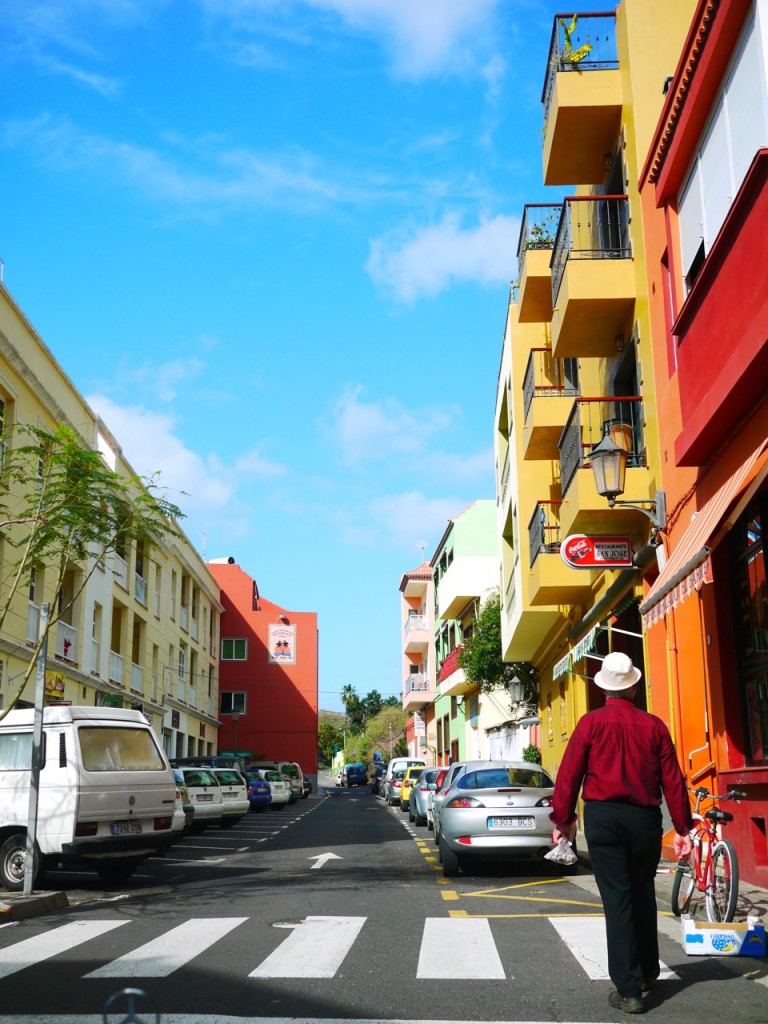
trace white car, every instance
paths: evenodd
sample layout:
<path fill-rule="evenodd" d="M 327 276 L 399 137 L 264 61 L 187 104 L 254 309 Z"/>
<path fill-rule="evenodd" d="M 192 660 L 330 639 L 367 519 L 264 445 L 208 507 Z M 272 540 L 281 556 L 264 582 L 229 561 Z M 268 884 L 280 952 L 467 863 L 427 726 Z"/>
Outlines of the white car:
<path fill-rule="evenodd" d="M 290 780 L 279 772 L 274 770 L 266 770 L 262 773 L 270 785 L 271 797 L 271 802 L 270 807 L 277 810 L 282 810 L 286 804 L 293 802 Z"/>
<path fill-rule="evenodd" d="M 173 830 L 185 835 L 189 832 L 194 820 L 194 807 L 188 790 L 184 782 L 175 777 L 176 787 L 172 825 Z"/>
<path fill-rule="evenodd" d="M 220 785 L 211 768 L 180 767 L 173 770 L 175 776 L 185 783 L 195 809 L 193 822 L 190 828 L 190 832 L 197 833 L 204 831 L 207 826 L 220 823 L 223 813 L 223 803 Z"/>
<path fill-rule="evenodd" d="M 335 786 L 340 787 L 344 785 L 344 770 L 342 767 L 337 773 L 335 779 Z"/>
<path fill-rule="evenodd" d="M 246 780 L 240 772 L 233 768 L 212 768 L 211 771 L 217 779 L 221 789 L 223 810 L 220 824 L 223 829 L 231 827 L 249 812 L 250 807 Z"/>

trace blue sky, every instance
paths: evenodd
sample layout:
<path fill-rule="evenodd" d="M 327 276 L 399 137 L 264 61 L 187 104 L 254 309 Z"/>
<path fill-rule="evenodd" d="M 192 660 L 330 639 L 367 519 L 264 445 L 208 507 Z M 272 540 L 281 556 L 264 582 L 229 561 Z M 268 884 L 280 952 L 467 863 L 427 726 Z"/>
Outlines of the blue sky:
<path fill-rule="evenodd" d="M 477 498 L 493 498 L 493 409 L 509 285 L 514 278 L 520 216 L 524 203 L 560 199 L 542 186 L 540 98 L 553 18 L 563 5 L 543 0 L 4 0 L 0 9 L 0 164 L 2 171 L 0 246 L 5 284 L 80 391 L 105 419 L 138 473 L 157 472 L 187 515 L 182 527 L 206 558 L 234 556 L 267 598 L 295 611 L 317 611 L 320 630 L 320 706 L 338 710 L 343 685 L 390 695 L 402 691 L 398 581 L 431 554 L 450 519 Z"/>

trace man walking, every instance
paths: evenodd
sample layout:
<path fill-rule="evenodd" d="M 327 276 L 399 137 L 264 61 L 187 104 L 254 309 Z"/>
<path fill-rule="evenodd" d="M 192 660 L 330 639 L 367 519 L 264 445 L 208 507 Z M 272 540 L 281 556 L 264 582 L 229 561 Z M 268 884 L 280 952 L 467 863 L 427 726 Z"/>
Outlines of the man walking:
<path fill-rule="evenodd" d="M 593 869 L 603 904 L 606 924 L 609 975 L 617 989 L 609 994 L 610 1006 L 628 1013 L 645 1012 L 643 997 L 660 974 L 654 877 L 661 853 L 662 825 L 661 804 L 663 792 L 675 829 L 674 850 L 679 860 L 690 853 L 692 818 L 685 783 L 667 726 L 658 718 L 634 706 L 635 688 L 642 674 L 621 651 L 607 654 L 593 681 L 606 692 L 606 705 L 581 717 L 568 744 L 556 778 L 553 805 L 553 842 L 569 837 L 576 818 L 577 799 L 583 784 L 584 829 Z"/>

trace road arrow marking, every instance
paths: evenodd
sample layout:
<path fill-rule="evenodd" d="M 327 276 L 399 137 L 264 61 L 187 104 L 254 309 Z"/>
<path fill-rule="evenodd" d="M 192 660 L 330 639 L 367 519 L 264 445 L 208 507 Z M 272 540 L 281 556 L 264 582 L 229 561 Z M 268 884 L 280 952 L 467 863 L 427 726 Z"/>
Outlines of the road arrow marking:
<path fill-rule="evenodd" d="M 317 869 L 323 866 L 327 861 L 335 859 L 344 859 L 330 852 L 323 854 L 308 858 L 308 859 L 317 861 L 312 865 L 312 869 Z"/>

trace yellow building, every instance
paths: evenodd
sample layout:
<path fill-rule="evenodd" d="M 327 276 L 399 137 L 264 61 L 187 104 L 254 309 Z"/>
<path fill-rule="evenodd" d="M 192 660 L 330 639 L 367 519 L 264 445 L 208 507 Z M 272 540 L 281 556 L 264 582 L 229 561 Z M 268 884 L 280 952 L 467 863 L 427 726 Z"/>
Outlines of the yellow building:
<path fill-rule="evenodd" d="M 664 100 L 664 84 L 674 70 L 695 4 L 692 0 L 623 0 L 614 13 L 586 13 L 554 19 L 549 53 L 541 54 L 544 86 L 543 183 L 560 187 L 552 203 L 525 206 L 518 249 L 519 278 L 510 300 L 496 403 L 498 525 L 502 555 L 502 630 L 505 660 L 529 660 L 539 672 L 542 759 L 544 767 L 554 772 L 577 719 L 603 700 L 591 681 L 601 657 L 610 650 L 623 650 L 643 669 L 644 649 L 638 605 L 645 578 L 657 572 L 657 531 L 665 516 L 656 415 L 641 209 L 637 183 Z M 590 453 L 606 438 L 627 454 L 624 492 L 613 493 L 613 504 L 598 492 Z"/>
<path fill-rule="evenodd" d="M 216 752 L 218 725 L 218 640 L 221 609 L 218 585 L 181 531 L 160 542 L 134 542 L 100 560 L 68 565 L 62 589 L 63 603 L 72 605 L 54 625 L 48 643 L 44 685 L 46 703 L 58 702 L 140 708 L 148 719 L 171 757 Z M 130 479 L 135 475 L 105 423 L 91 410 L 6 289 L 0 284 L 0 413 L 4 430 L 24 423 L 50 430 L 64 424 L 77 432 L 88 446 L 101 452 L 109 468 Z M 19 589 L 0 632 L 0 708 L 9 704 L 33 658 L 42 605 L 58 601 L 53 565 L 39 565 Z M 34 674 L 18 706 L 28 706 L 34 701 Z M 10 551 L 5 551 L 4 579 L 12 560 Z"/>

